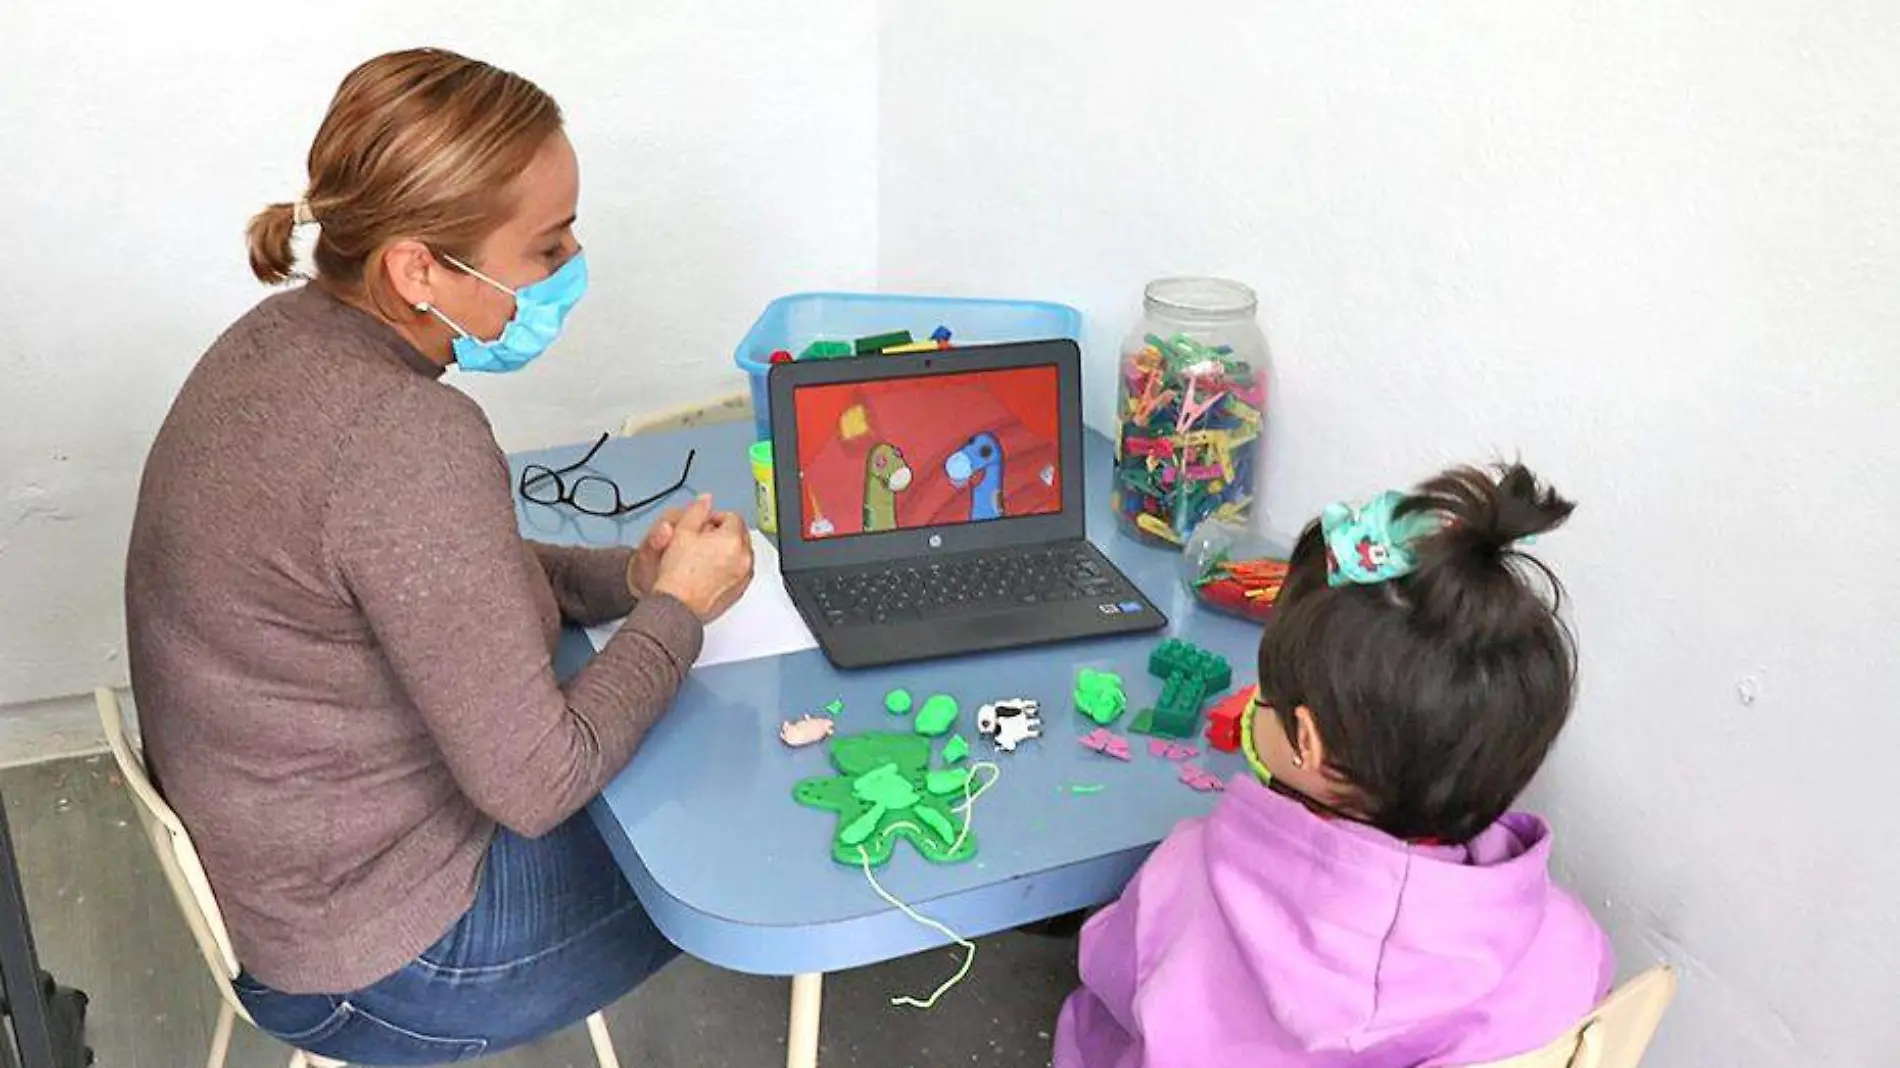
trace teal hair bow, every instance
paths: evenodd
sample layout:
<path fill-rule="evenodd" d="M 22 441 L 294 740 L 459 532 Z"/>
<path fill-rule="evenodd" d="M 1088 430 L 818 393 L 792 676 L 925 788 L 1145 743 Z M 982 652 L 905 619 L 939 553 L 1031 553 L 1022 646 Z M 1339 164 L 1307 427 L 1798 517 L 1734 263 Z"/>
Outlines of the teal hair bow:
<path fill-rule="evenodd" d="M 1360 507 L 1338 502 L 1325 508 L 1321 516 L 1321 529 L 1327 552 L 1329 585 L 1336 587 L 1349 584 L 1378 584 L 1408 575 L 1417 567 L 1414 542 L 1438 529 L 1438 519 L 1428 511 L 1399 516 L 1396 512 L 1406 496 L 1395 490 L 1383 493 Z"/>

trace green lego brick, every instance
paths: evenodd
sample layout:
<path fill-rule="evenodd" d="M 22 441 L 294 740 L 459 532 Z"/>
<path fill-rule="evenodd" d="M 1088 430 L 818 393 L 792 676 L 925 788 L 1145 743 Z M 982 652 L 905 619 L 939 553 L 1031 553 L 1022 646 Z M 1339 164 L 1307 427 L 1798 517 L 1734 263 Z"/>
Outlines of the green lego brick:
<path fill-rule="evenodd" d="M 1149 733 L 1159 736 L 1179 739 L 1193 737 L 1196 732 L 1201 706 L 1206 696 L 1206 690 L 1199 679 L 1181 673 L 1168 676 L 1153 712 Z"/>
<path fill-rule="evenodd" d="M 1230 687 L 1232 678 L 1231 667 L 1225 659 L 1197 646 L 1175 639 L 1169 639 L 1156 647 L 1150 656 L 1149 669 L 1151 674 L 1163 678 L 1178 673 L 1193 675 L 1203 680 L 1209 693 L 1218 692 Z"/>
<path fill-rule="evenodd" d="M 886 348 L 910 344 L 913 340 L 911 333 L 907 330 L 869 336 L 857 339 L 855 343 L 855 354 L 862 355 L 882 352 Z"/>
<path fill-rule="evenodd" d="M 1154 706 L 1139 713 L 1129 728 L 1133 732 L 1177 739 L 1191 738 L 1196 734 L 1202 706 L 1207 698 L 1231 686 L 1231 667 L 1225 659 L 1197 646 L 1170 638 L 1156 647 L 1150 656 L 1149 671 L 1164 680 L 1161 695 Z"/>

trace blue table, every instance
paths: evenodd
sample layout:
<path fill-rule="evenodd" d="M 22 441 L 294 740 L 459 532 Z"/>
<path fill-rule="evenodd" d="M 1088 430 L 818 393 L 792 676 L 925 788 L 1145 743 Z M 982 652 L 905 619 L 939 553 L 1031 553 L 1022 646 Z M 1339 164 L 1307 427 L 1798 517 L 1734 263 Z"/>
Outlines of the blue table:
<path fill-rule="evenodd" d="M 939 934 L 908 919 L 873 893 L 861 870 L 830 859 L 836 816 L 796 805 L 790 795 L 798 779 L 830 773 L 823 745 L 790 751 L 777 738 L 779 723 L 841 698 L 838 733 L 909 728 L 909 720 L 886 714 L 882 697 L 892 688 L 953 695 L 964 710 L 955 729 L 971 742 L 974 759 L 994 759 L 1001 778 L 974 806 L 978 857 L 961 865 L 931 865 L 903 844 L 877 877 L 892 893 L 965 936 L 974 937 L 1110 901 L 1177 820 L 1206 813 L 1215 799 L 1178 782 L 1178 765 L 1149 754 L 1145 737 L 1128 734 L 1135 759 L 1126 764 L 1095 754 L 1076 742 L 1096 725 L 1073 712 L 1072 689 L 1080 667 L 1115 671 L 1125 679 L 1131 707 L 1117 731 L 1158 694 L 1160 681 L 1146 674 L 1146 657 L 1160 636 L 1105 639 L 864 672 L 838 672 L 816 651 L 696 670 L 631 763 L 590 809 L 642 903 L 665 934 L 693 956 L 744 973 L 794 976 L 791 1065 L 814 1064 L 821 974 L 878 962 L 946 944 Z M 593 462 L 597 473 L 614 479 L 630 499 L 673 482 L 688 448 L 699 451 L 687 490 L 647 512 L 610 521 L 518 501 L 522 532 L 535 540 L 584 545 L 636 544 L 656 511 L 709 491 L 717 503 L 751 515 L 750 423 L 610 440 Z M 1173 620 L 1170 633 L 1225 655 L 1234 664 L 1236 685 L 1253 678 L 1258 630 L 1196 608 L 1178 580 L 1179 555 L 1141 545 L 1117 533 L 1106 498 L 1111 443 L 1092 432 L 1086 437 L 1090 536 Z M 985 701 L 1017 695 L 1042 702 L 1043 736 L 1010 754 L 996 753 L 974 730 L 974 710 Z M 557 667 L 572 672 L 592 654 L 583 634 L 567 632 Z M 1201 765 L 1224 777 L 1242 768 L 1242 761 L 1195 740 Z M 559 468 L 584 454 L 584 443 L 510 458 Z M 1100 784 L 1100 792 L 1074 794 L 1067 787 Z"/>

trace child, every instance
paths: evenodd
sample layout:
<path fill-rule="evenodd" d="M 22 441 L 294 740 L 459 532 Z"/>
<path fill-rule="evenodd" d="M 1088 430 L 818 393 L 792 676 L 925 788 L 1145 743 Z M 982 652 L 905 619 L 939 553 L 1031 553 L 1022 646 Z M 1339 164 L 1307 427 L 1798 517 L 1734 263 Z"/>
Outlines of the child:
<path fill-rule="evenodd" d="M 1081 988 L 1066 1003 L 1056 1033 L 1055 1068 L 1322 1066 L 1385 1068 L 1471 1064 L 1531 1051 L 1562 1035 L 1606 993 L 1614 974 L 1610 947 L 1585 907 L 1550 881 L 1551 830 L 1540 817 L 1507 809 L 1539 768 L 1572 705 L 1575 668 L 1571 636 L 1555 610 L 1561 591 L 1553 573 L 1521 552 L 1525 540 L 1561 525 L 1573 508 L 1519 465 L 1492 474 L 1452 470 L 1407 496 L 1391 491 L 1360 510 L 1334 504 L 1298 538 L 1285 590 L 1259 650 L 1260 687 L 1242 729 L 1253 774 L 1236 777 L 1209 818 L 1183 822 L 1157 849 L 1119 899 L 1088 922 L 1080 942 Z M 1549 602 L 1530 580 L 1548 583 Z"/>

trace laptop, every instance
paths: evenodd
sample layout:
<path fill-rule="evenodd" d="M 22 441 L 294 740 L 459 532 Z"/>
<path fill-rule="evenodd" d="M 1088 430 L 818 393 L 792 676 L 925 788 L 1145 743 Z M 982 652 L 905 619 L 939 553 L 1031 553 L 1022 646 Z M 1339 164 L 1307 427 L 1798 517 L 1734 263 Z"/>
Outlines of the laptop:
<path fill-rule="evenodd" d="M 769 375 L 781 571 L 787 590 L 830 661 L 839 668 L 859 668 L 1082 638 L 1149 632 L 1166 626 L 1165 615 L 1085 537 L 1084 485 L 1079 348 L 1068 339 L 776 364 Z"/>

